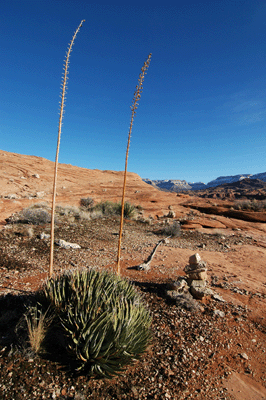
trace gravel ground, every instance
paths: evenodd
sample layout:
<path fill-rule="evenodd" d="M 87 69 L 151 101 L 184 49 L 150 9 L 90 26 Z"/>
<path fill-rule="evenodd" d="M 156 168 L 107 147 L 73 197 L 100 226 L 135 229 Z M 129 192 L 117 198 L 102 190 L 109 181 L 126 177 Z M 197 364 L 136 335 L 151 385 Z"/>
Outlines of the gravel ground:
<path fill-rule="evenodd" d="M 152 330 L 152 341 L 146 353 L 122 374 L 110 380 L 92 379 L 75 373 L 67 362 L 61 364 L 59 354 L 37 356 L 33 354 L 21 332 L 15 328 L 25 309 L 24 307 L 33 291 L 37 289 L 46 275 L 49 241 L 39 238 L 42 232 L 49 233 L 49 226 L 27 226 L 20 224 L 14 224 L 5 227 L 0 233 L 1 250 L 0 309 L 0 399 L 7 399 L 135 399 L 178 399 L 213 400 L 232 399 L 225 385 L 227 379 L 233 371 L 241 372 L 253 377 L 265 386 L 266 382 L 265 377 L 266 350 L 265 343 L 266 327 L 260 320 L 252 319 L 248 313 L 247 308 L 209 298 L 200 303 L 201 309 L 197 312 L 190 312 L 180 307 L 178 303 L 168 300 L 165 295 L 166 279 L 138 279 L 139 275 L 132 273 L 131 278 L 137 289 L 141 291 L 153 317 Z M 117 249 L 117 240 L 119 221 L 114 217 L 70 224 L 65 221 L 58 223 L 55 237 L 81 244 L 81 250 L 67 252 L 56 246 L 55 253 L 55 265 L 60 265 L 57 271 L 88 265 L 96 265 L 104 268 L 113 265 Z M 158 224 L 152 225 L 126 220 L 123 247 L 127 254 L 138 254 L 140 261 L 148 256 L 153 247 L 163 237 L 158 233 L 161 228 Z M 230 247 L 238 242 L 252 243 L 253 238 L 241 236 L 237 233 L 226 238 L 219 234 L 213 235 L 183 231 L 179 237 L 171 238 L 168 246 L 187 248 L 195 251 L 205 243 L 208 251 L 235 251 Z M 213 278 L 213 287 L 218 284 Z"/>

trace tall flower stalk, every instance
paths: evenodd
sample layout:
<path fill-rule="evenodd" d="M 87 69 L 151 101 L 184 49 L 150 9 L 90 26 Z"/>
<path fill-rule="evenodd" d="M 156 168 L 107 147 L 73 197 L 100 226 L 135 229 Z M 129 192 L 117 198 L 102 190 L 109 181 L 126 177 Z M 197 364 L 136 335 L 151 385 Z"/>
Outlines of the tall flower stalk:
<path fill-rule="evenodd" d="M 58 160 L 60 143 L 63 117 L 66 95 L 68 77 L 68 73 L 70 56 L 75 39 L 77 35 L 85 20 L 82 20 L 75 32 L 69 45 L 64 63 L 62 83 L 62 87 L 61 96 L 59 120 L 58 134 L 56 155 L 55 162 L 54 174 L 53 191 L 52 205 L 51 218 L 51 234 L 50 255 L 49 274 L 49 278 L 51 278 L 53 273 L 53 266 L 54 244 L 54 225 L 55 213 L 56 191 L 57 176 L 58 166 Z"/>
<path fill-rule="evenodd" d="M 133 99 L 131 107 L 131 118 L 127 144 L 125 163 L 124 177 L 122 197 L 121 206 L 121 211 L 120 228 L 118 244 L 117 265 L 117 275 L 120 275 L 121 245 L 123 228 L 124 214 L 125 195 L 126 183 L 127 173 L 128 157 L 129 149 L 132 130 L 134 118 L 135 117 L 137 108 L 139 104 L 138 102 L 140 99 L 143 88 L 143 84 L 144 78 L 150 63 L 152 54 L 150 53 L 141 70 L 136 88 Z"/>

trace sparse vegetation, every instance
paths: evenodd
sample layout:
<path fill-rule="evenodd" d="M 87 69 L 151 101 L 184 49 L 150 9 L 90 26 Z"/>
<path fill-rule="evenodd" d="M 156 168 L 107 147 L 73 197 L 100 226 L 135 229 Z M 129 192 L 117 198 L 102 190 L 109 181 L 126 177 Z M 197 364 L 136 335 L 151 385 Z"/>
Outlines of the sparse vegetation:
<path fill-rule="evenodd" d="M 235 202 L 234 207 L 235 210 L 245 210 L 258 211 L 262 211 L 266 209 L 266 201 L 264 200 L 258 200 L 255 199 L 251 200 L 239 200 Z"/>
<path fill-rule="evenodd" d="M 103 201 L 105 202 L 101 202 L 95 205 L 92 209 L 93 212 L 99 212 L 103 215 L 107 216 L 108 215 L 118 215 L 119 213 L 119 205 L 120 204 L 109 201 Z"/>
<path fill-rule="evenodd" d="M 180 236 L 181 232 L 181 226 L 179 222 L 174 220 L 172 224 L 166 224 L 162 230 L 161 229 L 160 233 L 167 236 L 176 237 Z"/>
<path fill-rule="evenodd" d="M 48 317 L 49 307 L 44 313 L 41 306 L 37 303 L 35 306 L 31 306 L 26 313 L 25 316 L 27 327 L 30 347 L 36 354 L 40 353 L 44 339 L 45 339 L 49 326 L 53 320 L 51 316 Z"/>
<path fill-rule="evenodd" d="M 93 212 L 98 212 L 103 213 L 101 214 L 105 216 L 110 215 L 120 215 L 122 210 L 122 206 L 121 203 L 116 203 L 108 201 L 104 201 L 106 202 L 101 202 L 95 205 L 91 210 Z M 136 207 L 127 202 L 124 205 L 124 217 L 127 218 L 131 218 L 135 215 Z"/>
<path fill-rule="evenodd" d="M 75 222 L 84 220 L 88 220 L 96 218 L 100 218 L 104 216 L 117 215 L 117 216 L 121 214 L 121 205 L 122 204 L 108 201 L 97 203 L 94 207 L 87 208 L 83 206 L 57 205 L 55 208 L 55 223 L 66 219 L 70 222 Z M 46 204 L 40 203 L 26 208 L 19 212 L 14 214 L 6 220 L 11 224 L 13 223 L 35 225 L 43 225 L 50 224 L 51 218 L 50 207 Z M 124 205 L 124 218 L 133 218 L 137 208 L 133 205 L 127 202 Z"/>
<path fill-rule="evenodd" d="M 43 225 L 51 222 L 51 216 L 46 206 L 42 204 L 38 204 L 40 205 L 29 206 L 31 207 L 26 208 L 19 212 L 13 215 L 9 218 L 7 220 L 8 223 L 18 223 L 36 225 Z"/>
<path fill-rule="evenodd" d="M 130 218 L 134 217 L 136 211 L 136 207 L 135 206 L 130 204 L 131 203 L 126 202 L 124 205 L 124 217 L 126 218 Z M 122 210 L 122 206 L 120 206 L 120 210 Z"/>
<path fill-rule="evenodd" d="M 81 206 L 86 208 L 87 209 L 91 209 L 93 207 L 94 201 L 91 197 L 86 197 L 88 198 L 81 198 L 80 203 Z"/>

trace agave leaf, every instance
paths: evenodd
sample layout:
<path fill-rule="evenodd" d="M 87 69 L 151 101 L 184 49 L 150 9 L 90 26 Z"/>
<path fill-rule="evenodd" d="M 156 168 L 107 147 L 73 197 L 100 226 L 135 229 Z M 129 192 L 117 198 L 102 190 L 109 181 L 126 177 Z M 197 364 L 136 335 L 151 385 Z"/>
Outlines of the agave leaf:
<path fill-rule="evenodd" d="M 86 368 L 90 373 L 106 377 L 110 377 L 122 371 L 125 365 L 138 358 L 145 349 L 150 338 L 150 332 L 151 316 L 142 301 L 142 297 L 130 282 L 106 271 L 101 271 L 89 269 L 64 274 L 47 282 L 43 290 L 45 298 L 50 301 L 54 308 L 59 321 L 67 339 L 66 344 L 72 355 L 78 363 L 78 369 Z"/>

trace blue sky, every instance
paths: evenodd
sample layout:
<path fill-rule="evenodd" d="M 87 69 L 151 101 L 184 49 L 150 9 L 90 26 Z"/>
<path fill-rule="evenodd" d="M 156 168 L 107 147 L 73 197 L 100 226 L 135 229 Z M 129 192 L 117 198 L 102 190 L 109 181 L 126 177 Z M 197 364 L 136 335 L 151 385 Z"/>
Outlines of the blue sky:
<path fill-rule="evenodd" d="M 34 155 L 54 160 L 57 140 L 61 78 L 66 50 L 73 34 L 82 19 L 86 20 L 77 37 L 71 54 L 67 97 L 59 157 L 59 162 L 92 169 L 123 170 L 131 112 L 130 108 L 141 68 L 149 53 L 152 57 L 133 127 L 129 156 L 128 170 L 150 179 L 184 179 L 190 182 L 207 182 L 219 176 L 265 172 L 266 136 L 266 2 L 256 0 L 239 1 L 219 0 L 201 1 L 181 0 L 164 6 L 151 4 L 131 5 L 90 4 L 79 0 L 2 0 L 0 20 L 0 129 L 1 149 L 21 154 Z"/>

